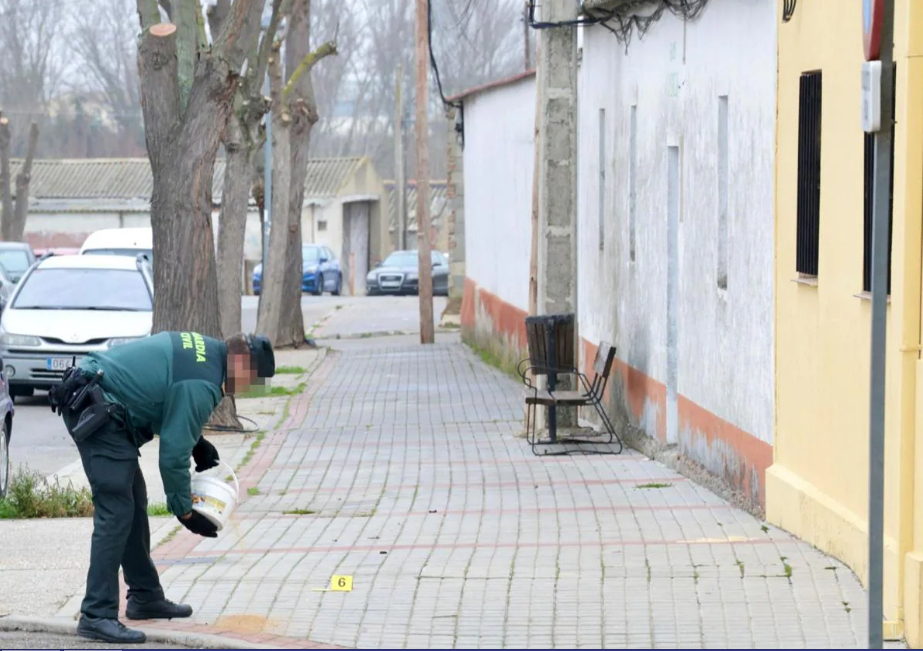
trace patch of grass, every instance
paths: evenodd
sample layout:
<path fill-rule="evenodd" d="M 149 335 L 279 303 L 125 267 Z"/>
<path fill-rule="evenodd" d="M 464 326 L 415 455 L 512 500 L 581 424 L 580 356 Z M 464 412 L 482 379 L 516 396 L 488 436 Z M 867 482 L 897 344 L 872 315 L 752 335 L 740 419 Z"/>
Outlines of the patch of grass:
<path fill-rule="evenodd" d="M 460 329 L 461 325 L 457 323 L 453 322 L 448 322 L 440 325 L 441 328 L 446 329 Z"/>
<path fill-rule="evenodd" d="M 264 385 L 253 385 L 248 393 L 236 395 L 236 397 L 242 399 L 267 397 L 268 396 L 289 396 L 298 394 L 304 391 L 306 387 L 306 383 L 301 383 L 296 387 L 274 386 L 267 387 Z"/>
<path fill-rule="evenodd" d="M 846 613 L 850 613 L 852 609 L 849 606 L 849 602 L 843 601 L 842 603 L 846 612 Z"/>
<path fill-rule="evenodd" d="M 258 487 L 251 487 L 247 489 L 247 494 L 250 496 L 255 496 L 260 494 L 260 491 Z"/>
<path fill-rule="evenodd" d="M 366 332 L 368 333 L 363 333 L 358 337 L 361 339 L 368 339 L 373 337 L 375 333 L 370 333 Z"/>
<path fill-rule="evenodd" d="M 286 510 L 281 513 L 289 515 L 312 515 L 317 512 L 312 510 L 306 509 L 293 509 L 291 510 Z"/>
<path fill-rule="evenodd" d="M 783 563 L 784 573 L 785 577 L 791 579 L 793 571 L 793 567 L 786 562 L 783 556 Z"/>
<path fill-rule="evenodd" d="M 745 574 L 745 567 L 744 562 L 738 559 L 736 562 L 740 572 L 741 578 L 743 578 Z"/>
<path fill-rule="evenodd" d="M 8 496 L 0 501 L 0 519 L 21 519 L 75 517 L 90 517 L 94 510 L 90 488 L 75 488 L 70 480 L 66 485 L 62 485 L 57 478 L 48 481 L 38 472 L 23 468 L 11 475 Z"/>
<path fill-rule="evenodd" d="M 766 525 L 761 525 L 761 530 L 765 533 L 769 533 L 769 527 Z"/>
<path fill-rule="evenodd" d="M 652 482 L 636 486 L 637 489 L 660 489 L 667 488 L 673 485 L 669 483 L 662 483 Z"/>
<path fill-rule="evenodd" d="M 172 515 L 164 502 L 157 502 L 155 503 L 149 503 L 147 509 L 147 513 L 149 517 L 159 517 L 168 516 Z"/>
<path fill-rule="evenodd" d="M 281 366 L 276 369 L 276 374 L 281 374 L 302 375 L 307 372 L 305 368 L 298 366 Z"/>
<path fill-rule="evenodd" d="M 834 566 L 828 566 L 823 569 L 831 571 L 835 571 L 838 569 Z"/>
<path fill-rule="evenodd" d="M 340 311 L 338 310 L 342 310 L 345 306 L 342 304 L 338 304 L 335 306 L 335 310 Z"/>

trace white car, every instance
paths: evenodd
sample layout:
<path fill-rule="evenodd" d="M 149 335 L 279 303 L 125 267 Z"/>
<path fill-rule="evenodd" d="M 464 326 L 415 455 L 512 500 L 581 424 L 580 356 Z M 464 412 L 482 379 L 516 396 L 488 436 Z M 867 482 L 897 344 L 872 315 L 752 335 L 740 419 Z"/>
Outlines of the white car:
<path fill-rule="evenodd" d="M 153 281 L 147 258 L 113 255 L 70 255 L 43 259 L 31 268 L 19 283 L 0 319 L 0 349 L 11 397 L 32 395 L 36 388 L 47 389 L 59 380 L 66 369 L 89 352 L 100 351 L 149 335 L 152 327 Z"/>
<path fill-rule="evenodd" d="M 143 252 L 150 260 L 152 256 L 153 242 L 152 228 L 146 228 L 127 228 L 105 229 L 93 232 L 86 238 L 80 250 L 80 255 L 129 255 L 133 256 Z"/>

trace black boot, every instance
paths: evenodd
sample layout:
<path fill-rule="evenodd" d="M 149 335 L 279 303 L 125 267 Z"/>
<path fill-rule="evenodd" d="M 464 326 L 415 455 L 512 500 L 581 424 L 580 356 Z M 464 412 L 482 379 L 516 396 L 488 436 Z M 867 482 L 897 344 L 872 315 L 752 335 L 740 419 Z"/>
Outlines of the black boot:
<path fill-rule="evenodd" d="M 133 620 L 163 619 L 186 618 L 190 617 L 193 611 L 190 606 L 183 604 L 176 604 L 166 599 L 148 602 L 139 602 L 135 599 L 129 599 L 126 608 L 126 615 L 128 619 Z"/>
<path fill-rule="evenodd" d="M 116 619 L 95 618 L 86 615 L 82 615 L 77 628 L 78 637 L 118 644 L 139 644 L 147 641 L 144 632 L 129 629 Z"/>

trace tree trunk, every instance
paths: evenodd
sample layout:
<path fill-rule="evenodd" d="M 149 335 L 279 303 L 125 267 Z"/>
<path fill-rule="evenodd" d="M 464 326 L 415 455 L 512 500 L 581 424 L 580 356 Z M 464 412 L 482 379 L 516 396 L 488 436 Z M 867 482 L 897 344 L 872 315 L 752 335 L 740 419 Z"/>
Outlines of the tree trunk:
<path fill-rule="evenodd" d="M 16 198 L 15 217 L 12 224 L 11 241 L 22 241 L 28 214 L 29 195 L 32 167 L 39 135 L 38 125 L 33 121 L 30 128 L 27 153 L 24 163 L 16 179 Z"/>
<path fill-rule="evenodd" d="M 191 52 L 186 42 L 178 50 L 194 58 L 193 77 L 186 93 L 186 80 L 180 80 L 180 70 L 189 71 L 188 61 L 179 66 L 176 25 L 156 23 L 156 1 L 136 0 L 144 31 L 139 43 L 138 62 L 146 142 L 153 172 L 151 215 L 155 256 L 153 333 L 168 330 L 190 330 L 221 337 L 215 252 L 211 219 L 214 166 L 220 136 L 224 131 L 247 47 L 258 36 L 263 3 L 256 0 L 235 0 L 225 25 L 210 48 L 204 47 L 199 13 L 194 30 L 186 23 L 178 35 L 198 42 Z M 212 415 L 211 423 L 240 428 L 233 399 L 226 397 Z"/>
<path fill-rule="evenodd" d="M 238 117 L 232 114 L 228 122 L 224 137 L 226 153 L 226 163 L 219 224 L 217 272 L 221 332 L 226 338 L 241 330 L 241 281 L 249 192 L 250 150 L 244 142 Z"/>
<path fill-rule="evenodd" d="M 272 213 L 274 217 L 270 233 L 269 250 L 266 266 L 263 270 L 258 315 L 258 330 L 276 346 L 283 345 L 281 323 L 284 278 L 286 267 L 285 255 L 289 233 L 289 191 L 291 179 L 291 162 L 290 135 L 291 117 L 282 99 L 283 92 L 278 48 L 275 48 L 269 65 L 273 104 L 272 115 Z"/>
<path fill-rule="evenodd" d="M 10 236 L 14 215 L 11 180 L 10 160 L 11 134 L 8 119 L 0 116 L 0 194 L 2 194 L 2 210 L 0 224 L 0 239 L 7 241 L 11 240 Z"/>
<path fill-rule="evenodd" d="M 302 216 L 307 169 L 309 142 L 311 129 L 318 118 L 309 69 L 294 81 L 291 95 L 294 105 L 292 113 L 293 123 L 290 131 L 291 177 L 287 207 L 289 226 L 286 248 L 285 279 L 283 287 L 283 300 L 280 327 L 280 337 L 287 343 L 296 347 L 303 345 L 305 340 L 305 329 L 303 313 L 301 308 L 303 259 L 302 252 Z M 293 78 L 298 68 L 310 53 L 310 0 L 295 0 L 290 20 L 288 44 L 286 50 L 286 71 L 289 78 Z"/>

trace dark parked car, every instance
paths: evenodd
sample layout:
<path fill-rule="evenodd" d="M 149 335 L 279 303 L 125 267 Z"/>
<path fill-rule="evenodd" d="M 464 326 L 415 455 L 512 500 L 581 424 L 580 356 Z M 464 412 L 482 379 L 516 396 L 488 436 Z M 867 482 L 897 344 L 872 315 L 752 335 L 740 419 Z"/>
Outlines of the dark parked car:
<path fill-rule="evenodd" d="M 6 374 L 2 360 L 0 360 L 0 418 L 2 418 L 2 427 L 0 427 L 0 498 L 5 497 L 9 488 L 10 474 L 10 443 L 14 411 L 13 403 L 9 394 Z"/>
<path fill-rule="evenodd" d="M 395 251 L 367 275 L 367 295 L 396 294 L 417 294 L 419 289 L 419 255 L 417 251 Z M 433 286 L 433 294 L 447 296 L 449 271 L 448 260 L 440 251 L 431 251 Z"/>
<path fill-rule="evenodd" d="M 342 286 L 342 271 L 339 262 L 329 247 L 315 244 L 305 244 L 302 250 L 303 263 L 302 284 L 302 292 L 318 295 L 328 292 L 334 295 L 340 295 Z M 261 287 L 262 264 L 258 264 L 254 270 L 253 279 L 253 293 L 259 296 Z"/>
<path fill-rule="evenodd" d="M 24 242 L 0 242 L 0 264 L 6 272 L 12 282 L 17 283 L 37 259 L 30 245 Z"/>

